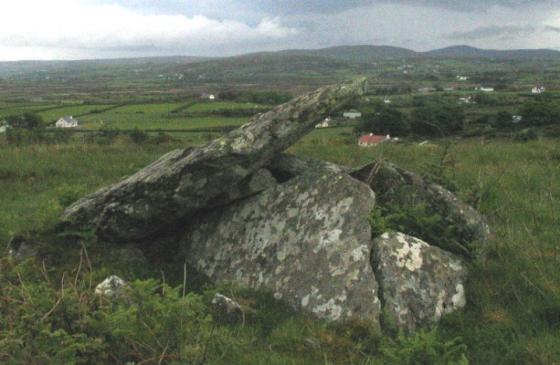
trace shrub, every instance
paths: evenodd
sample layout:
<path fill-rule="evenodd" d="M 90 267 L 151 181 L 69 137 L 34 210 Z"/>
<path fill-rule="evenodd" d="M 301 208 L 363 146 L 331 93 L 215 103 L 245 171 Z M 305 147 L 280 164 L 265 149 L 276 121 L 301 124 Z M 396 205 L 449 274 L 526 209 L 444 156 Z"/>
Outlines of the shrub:
<path fill-rule="evenodd" d="M 139 129 L 140 128 L 135 128 L 129 135 L 132 142 L 136 144 L 140 144 L 144 143 L 149 139 L 149 135 L 144 131 Z"/>
<path fill-rule="evenodd" d="M 382 106 L 377 112 L 372 115 L 368 115 L 364 117 L 356 128 L 356 131 L 362 133 L 372 133 L 385 135 L 388 134 L 399 136 L 406 136 L 410 131 L 410 125 L 406 115 L 394 108 Z"/>
<path fill-rule="evenodd" d="M 419 107 L 413 111 L 411 117 L 411 128 L 414 133 L 421 136 L 429 136 L 444 137 L 461 131 L 463 128 L 465 117 L 464 110 L 459 106 L 451 104 L 428 104 L 430 105 Z"/>

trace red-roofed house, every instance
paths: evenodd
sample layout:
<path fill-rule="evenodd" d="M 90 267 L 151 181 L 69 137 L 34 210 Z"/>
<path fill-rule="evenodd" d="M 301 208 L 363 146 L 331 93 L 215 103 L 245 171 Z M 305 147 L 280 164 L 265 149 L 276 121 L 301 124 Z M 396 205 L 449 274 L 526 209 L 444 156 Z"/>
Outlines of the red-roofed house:
<path fill-rule="evenodd" d="M 390 135 L 375 135 L 371 133 L 367 135 L 363 135 L 360 137 L 358 142 L 359 146 L 365 147 L 376 146 L 377 144 L 385 142 L 391 139 Z"/>

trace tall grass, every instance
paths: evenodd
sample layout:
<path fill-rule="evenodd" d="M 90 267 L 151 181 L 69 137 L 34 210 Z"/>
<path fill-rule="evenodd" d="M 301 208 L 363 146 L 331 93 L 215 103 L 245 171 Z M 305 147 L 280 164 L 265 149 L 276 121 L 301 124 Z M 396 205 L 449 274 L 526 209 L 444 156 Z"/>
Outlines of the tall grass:
<path fill-rule="evenodd" d="M 354 139 L 347 131 L 325 130 L 312 133 L 292 148 L 290 152 L 354 166 L 358 166 L 380 157 L 422 174 L 440 171 L 456 186 L 458 194 L 486 214 L 494 231 L 494 237 L 486 249 L 486 257 L 472 263 L 467 291 L 468 303 L 466 310 L 446 317 L 437 330 L 412 338 L 390 339 L 362 332 L 361 326 L 334 327 L 280 309 L 269 311 L 262 309 L 275 303 L 259 295 L 246 297 L 249 305 L 256 306 L 258 321 L 239 325 L 215 324 L 212 346 L 213 356 L 207 363 L 286 364 L 337 364 L 446 363 L 445 351 L 461 349 L 449 363 L 463 363 L 460 356 L 463 351 L 472 364 L 560 364 L 560 220 L 560 146 L 555 139 L 518 143 L 505 140 L 485 141 L 481 140 L 441 141 L 423 147 L 415 145 L 384 145 L 374 148 L 361 148 L 354 144 Z M 14 232 L 48 226 L 54 222 L 65 204 L 73 199 L 130 174 L 176 145 L 143 146 L 122 142 L 107 146 L 70 144 L 62 145 L 15 147 L 0 146 L 0 240 L 6 242 Z M 154 343 L 154 351 L 144 358 L 156 357 L 156 364 L 166 345 Z M 181 354 L 177 343 L 166 348 L 166 356 Z M 48 311 L 60 298 L 50 292 L 51 301 L 44 305 Z M 97 267 L 102 273 L 111 272 L 111 266 Z M 9 318 L 13 327 L 22 321 Z M 112 343 L 103 343 L 108 348 L 115 350 Z M 86 311 L 99 314 L 93 306 Z M 171 327 L 159 328 L 165 334 Z M 129 332 L 130 342 L 137 339 Z M 101 329 L 112 328 L 107 322 Z M 194 340 L 188 344 L 198 349 Z M 453 342 L 459 336 L 462 340 Z"/>

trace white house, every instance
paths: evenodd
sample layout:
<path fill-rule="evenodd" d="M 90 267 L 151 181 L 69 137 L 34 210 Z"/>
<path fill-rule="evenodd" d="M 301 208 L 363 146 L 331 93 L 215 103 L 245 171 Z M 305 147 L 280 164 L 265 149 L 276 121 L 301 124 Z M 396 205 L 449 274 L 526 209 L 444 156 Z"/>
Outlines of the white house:
<path fill-rule="evenodd" d="M 543 86 L 536 86 L 532 88 L 532 94 L 541 94 L 545 92 L 546 90 L 547 89 Z"/>
<path fill-rule="evenodd" d="M 494 88 L 490 87 L 479 87 L 477 88 L 476 89 L 476 90 L 484 92 L 494 92 Z"/>
<path fill-rule="evenodd" d="M 513 115 L 512 118 L 512 123 L 516 124 L 520 123 L 523 119 L 523 116 L 517 115 Z"/>
<path fill-rule="evenodd" d="M 211 100 L 215 100 L 216 98 L 217 97 L 213 94 L 212 94 L 205 93 L 201 95 L 201 98 L 204 99 Z"/>
<path fill-rule="evenodd" d="M 391 104 L 392 102 L 390 99 L 386 98 L 385 100 L 384 98 L 384 103 L 387 104 Z"/>
<path fill-rule="evenodd" d="M 65 116 L 67 117 L 62 117 L 55 123 L 55 127 L 58 128 L 75 128 L 79 126 L 79 124 L 78 120 L 77 120 L 71 116 Z"/>
<path fill-rule="evenodd" d="M 458 102 L 460 104 L 470 104 L 474 103 L 473 97 L 472 96 L 469 96 L 465 97 L 459 97 Z"/>
<path fill-rule="evenodd" d="M 456 77 L 458 81 L 467 81 L 468 79 L 468 77 L 466 76 L 461 75 L 457 75 Z"/>
<path fill-rule="evenodd" d="M 10 128 L 12 128 L 9 125 L 6 121 L 0 121 L 0 134 L 6 133 L 6 131 Z"/>
<path fill-rule="evenodd" d="M 356 110 L 351 109 L 353 110 L 346 111 L 343 113 L 343 117 L 349 119 L 355 119 L 360 118 L 362 117 L 362 113 Z"/>
<path fill-rule="evenodd" d="M 331 120 L 332 119 L 328 117 L 324 119 L 323 122 L 320 123 L 315 126 L 315 128 L 325 128 L 329 127 L 329 124 Z"/>

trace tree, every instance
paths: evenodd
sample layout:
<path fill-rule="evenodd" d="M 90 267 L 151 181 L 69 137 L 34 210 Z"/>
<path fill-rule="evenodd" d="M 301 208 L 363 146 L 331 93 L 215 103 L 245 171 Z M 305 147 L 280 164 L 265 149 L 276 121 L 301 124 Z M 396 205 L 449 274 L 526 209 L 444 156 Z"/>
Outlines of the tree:
<path fill-rule="evenodd" d="M 356 131 L 362 133 L 389 134 L 399 136 L 404 136 L 410 133 L 410 125 L 407 116 L 395 108 L 383 106 L 377 108 L 377 112 L 373 114 L 367 115 L 363 118 L 360 124 L 356 127 Z"/>
<path fill-rule="evenodd" d="M 19 128 L 32 129 L 39 127 L 43 124 L 43 120 L 41 116 L 30 112 L 26 112 L 22 114 L 18 115 L 7 116 L 6 120 L 8 124 L 15 128 Z"/>
<path fill-rule="evenodd" d="M 423 136 L 431 136 L 442 137 L 450 135 L 454 133 L 460 132 L 463 128 L 465 118 L 464 111 L 460 106 L 449 104 L 432 104 L 417 108 L 413 111 L 411 119 L 411 129 L 415 134 Z"/>
<path fill-rule="evenodd" d="M 560 107 L 552 102 L 540 101 L 533 101 L 535 102 L 530 102 L 523 105 L 520 111 L 520 115 L 523 116 L 523 126 L 540 126 L 553 124 L 560 123 Z"/>
<path fill-rule="evenodd" d="M 513 117 L 510 113 L 503 111 L 496 113 L 495 124 L 496 128 L 503 129 L 507 128 L 511 128 L 513 125 Z"/>

